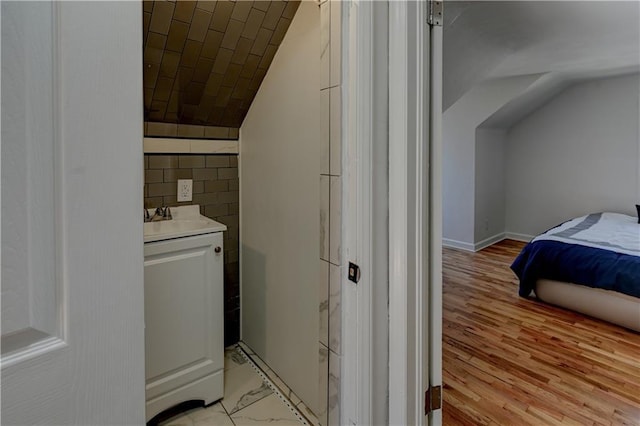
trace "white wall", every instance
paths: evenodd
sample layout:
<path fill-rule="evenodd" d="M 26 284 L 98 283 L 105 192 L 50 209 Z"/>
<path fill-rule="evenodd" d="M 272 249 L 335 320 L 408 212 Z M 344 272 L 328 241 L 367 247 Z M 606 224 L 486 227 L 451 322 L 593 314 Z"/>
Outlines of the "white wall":
<path fill-rule="evenodd" d="M 478 128 L 476 132 L 475 185 L 475 232 L 474 241 L 476 245 L 481 242 L 496 236 L 499 238 L 504 232 L 505 228 L 505 141 L 507 133 L 505 129 L 492 129 Z"/>
<path fill-rule="evenodd" d="M 461 247 L 472 248 L 474 242 L 475 206 L 475 146 L 476 128 L 503 105 L 514 98 L 541 76 L 529 75 L 487 81 L 476 86 L 464 95 L 443 114 L 443 236 L 445 244 L 456 244 Z"/>
<path fill-rule="evenodd" d="M 319 331 L 318 292 L 319 225 L 320 123 L 320 57 L 318 53 L 320 44 L 320 17 L 318 5 L 313 2 L 302 2 L 241 127 L 240 135 L 241 229 L 241 292 L 242 338 L 309 406 L 316 408 L 318 388 L 318 335 Z"/>
<path fill-rule="evenodd" d="M 529 235 L 534 235 L 572 217 L 600 211 L 614 211 L 635 215 L 634 205 L 639 202 L 639 142 L 638 123 L 640 115 L 638 100 L 640 75 L 625 76 L 593 81 L 572 86 L 509 130 L 506 153 L 506 226 L 508 232 Z"/>

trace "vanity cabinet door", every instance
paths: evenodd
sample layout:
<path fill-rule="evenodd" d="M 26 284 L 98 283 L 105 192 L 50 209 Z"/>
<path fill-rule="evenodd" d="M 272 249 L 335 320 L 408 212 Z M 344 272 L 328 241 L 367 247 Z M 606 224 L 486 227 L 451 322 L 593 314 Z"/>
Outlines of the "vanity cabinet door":
<path fill-rule="evenodd" d="M 175 394 L 180 387 L 185 387 L 184 396 L 174 395 L 171 402 L 179 400 L 201 399 L 208 403 L 222 397 L 222 378 L 224 350 L 223 332 L 223 237 L 222 232 L 145 244 L 144 280 L 145 304 L 146 397 L 147 401 L 171 392 Z M 207 395 L 196 395 L 188 385 L 219 371 L 220 388 Z M 156 414 L 150 413 L 148 402 L 147 418 Z"/>

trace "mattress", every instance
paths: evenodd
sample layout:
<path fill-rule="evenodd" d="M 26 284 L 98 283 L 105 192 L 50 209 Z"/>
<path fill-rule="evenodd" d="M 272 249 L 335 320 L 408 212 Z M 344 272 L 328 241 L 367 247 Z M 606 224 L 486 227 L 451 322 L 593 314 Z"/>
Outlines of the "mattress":
<path fill-rule="evenodd" d="M 511 266 L 520 280 L 519 296 L 528 297 L 533 293 L 542 301 L 614 323 L 636 331 L 640 331 L 640 225 L 635 217 L 614 213 L 595 213 L 570 220 L 539 235 L 526 245 Z"/>
<path fill-rule="evenodd" d="M 634 217 L 615 213 L 595 213 L 570 220 L 534 238 L 522 251 L 511 266 L 520 280 L 519 294 L 523 297 L 528 297 L 536 286 L 536 280 L 547 279 L 615 291 L 631 296 L 640 297 L 640 225 Z"/>
<path fill-rule="evenodd" d="M 536 281 L 535 295 L 542 301 L 616 324 L 626 328 L 640 332 L 640 298 L 635 297 L 613 291 L 546 279 Z"/>

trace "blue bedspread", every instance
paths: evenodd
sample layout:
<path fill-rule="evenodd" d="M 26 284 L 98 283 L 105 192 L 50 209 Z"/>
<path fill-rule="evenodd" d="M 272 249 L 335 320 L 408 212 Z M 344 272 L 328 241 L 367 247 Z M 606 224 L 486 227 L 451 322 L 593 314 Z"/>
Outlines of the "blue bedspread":
<path fill-rule="evenodd" d="M 550 230 L 537 237 L 523 249 L 510 267 L 520 279 L 519 296 L 528 297 L 534 288 L 537 279 L 548 279 L 567 282 L 615 291 L 640 298 L 640 225 L 624 218 L 620 223 L 621 214 L 599 213 L 575 219 Z"/>

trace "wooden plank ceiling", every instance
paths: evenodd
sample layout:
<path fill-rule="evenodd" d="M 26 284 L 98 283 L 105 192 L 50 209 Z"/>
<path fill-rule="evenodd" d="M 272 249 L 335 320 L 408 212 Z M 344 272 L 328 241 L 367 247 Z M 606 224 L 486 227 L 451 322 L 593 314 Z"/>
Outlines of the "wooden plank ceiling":
<path fill-rule="evenodd" d="M 143 1 L 144 64 L 144 104 L 146 121 L 231 127 L 239 128 L 299 5 L 299 1 L 244 1 L 211 0 L 207 1 Z"/>

